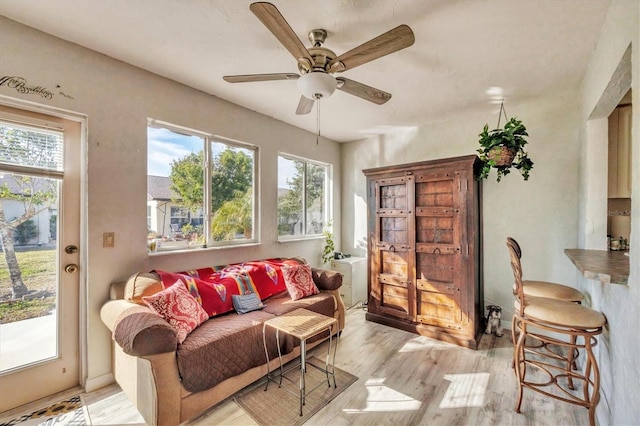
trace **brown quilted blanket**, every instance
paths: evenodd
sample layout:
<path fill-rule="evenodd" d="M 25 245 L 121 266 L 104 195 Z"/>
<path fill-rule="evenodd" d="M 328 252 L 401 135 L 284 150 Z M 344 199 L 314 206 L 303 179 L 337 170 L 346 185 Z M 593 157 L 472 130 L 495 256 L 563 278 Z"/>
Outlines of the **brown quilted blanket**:
<path fill-rule="evenodd" d="M 322 293 L 294 301 L 286 293 L 267 299 L 264 310 L 250 312 L 242 315 L 231 313 L 210 319 L 195 329 L 178 348 L 177 353 L 178 366 L 184 388 L 192 393 L 208 389 L 231 377 L 242 373 L 251 368 L 264 364 L 266 360 L 262 337 L 263 323 L 270 319 L 299 308 L 305 308 L 332 317 L 335 307 L 335 299 L 330 294 Z M 292 351 L 294 347 L 299 345 L 300 341 L 280 332 L 280 346 L 283 355 Z M 268 327 L 266 339 L 270 359 L 276 358 L 278 354 L 274 329 Z M 319 336 L 309 341 L 323 338 Z"/>
<path fill-rule="evenodd" d="M 254 311 L 243 315 L 232 313 L 209 320 L 194 330 L 182 344 L 178 346 L 177 355 L 178 366 L 184 388 L 191 392 L 197 392 L 213 387 L 226 379 L 242 373 L 251 368 L 264 364 L 266 361 L 262 335 L 263 323 L 274 316 L 262 311 Z M 270 359 L 276 358 L 278 354 L 274 332 L 268 328 L 267 341 Z M 293 348 L 293 339 L 288 336 L 280 336 L 281 349 L 283 354 L 289 353 Z"/>

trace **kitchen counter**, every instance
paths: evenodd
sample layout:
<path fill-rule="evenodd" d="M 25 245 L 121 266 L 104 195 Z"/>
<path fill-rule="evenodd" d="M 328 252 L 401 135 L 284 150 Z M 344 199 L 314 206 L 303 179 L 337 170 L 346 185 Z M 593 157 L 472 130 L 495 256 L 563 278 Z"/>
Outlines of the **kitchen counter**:
<path fill-rule="evenodd" d="M 608 284 L 618 284 L 627 285 L 629 274 L 629 257 L 622 251 L 591 250 L 579 249 L 565 249 L 565 253 L 583 275 L 586 278 L 598 280 L 603 283 Z"/>

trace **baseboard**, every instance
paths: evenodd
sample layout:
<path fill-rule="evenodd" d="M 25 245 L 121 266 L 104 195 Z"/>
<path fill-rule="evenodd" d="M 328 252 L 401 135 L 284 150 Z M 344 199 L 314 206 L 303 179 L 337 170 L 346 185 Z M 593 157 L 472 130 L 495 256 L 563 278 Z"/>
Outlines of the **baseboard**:
<path fill-rule="evenodd" d="M 92 378 L 87 378 L 84 385 L 85 392 L 92 392 L 103 387 L 115 382 L 115 379 L 113 373 L 109 373 L 104 375 Z"/>

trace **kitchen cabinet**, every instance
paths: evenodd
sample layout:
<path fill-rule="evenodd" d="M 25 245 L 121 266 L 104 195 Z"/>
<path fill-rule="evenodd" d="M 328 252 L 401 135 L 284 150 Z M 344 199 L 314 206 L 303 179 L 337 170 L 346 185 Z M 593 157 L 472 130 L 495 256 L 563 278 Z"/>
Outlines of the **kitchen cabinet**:
<path fill-rule="evenodd" d="M 608 160 L 608 198 L 631 198 L 631 192 L 632 181 L 631 172 L 631 145 L 632 109 L 631 105 L 624 105 L 616 108 L 609 117 L 609 128 L 608 135 L 609 139 Z"/>
<path fill-rule="evenodd" d="M 342 259 L 334 259 L 330 261 L 331 269 L 340 273 L 344 276 L 340 292 L 342 298 L 347 308 L 353 306 L 359 302 L 366 303 L 367 286 L 366 279 L 366 259 L 359 257 L 351 257 Z"/>
<path fill-rule="evenodd" d="M 474 166 L 478 161 L 475 155 L 364 170 L 368 188 L 368 311 L 365 319 L 475 349 L 480 337 L 483 312 L 483 294 L 481 264 L 481 186 L 474 176 Z"/>

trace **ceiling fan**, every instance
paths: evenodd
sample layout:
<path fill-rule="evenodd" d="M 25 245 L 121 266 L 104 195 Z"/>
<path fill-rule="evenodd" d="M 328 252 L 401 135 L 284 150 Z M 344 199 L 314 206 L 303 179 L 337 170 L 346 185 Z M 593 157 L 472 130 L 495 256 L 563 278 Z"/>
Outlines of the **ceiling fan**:
<path fill-rule="evenodd" d="M 340 73 L 410 46 L 415 42 L 413 31 L 406 25 L 401 25 L 374 38 L 338 56 L 332 51 L 322 46 L 327 37 L 327 31 L 323 29 L 310 30 L 308 36 L 313 45 L 308 50 L 303 44 L 276 7 L 269 2 L 257 2 L 250 5 L 250 9 L 293 56 L 296 60 L 300 74 L 288 73 L 256 74 L 223 76 L 224 81 L 232 83 L 284 80 L 297 80 L 298 86 L 302 93 L 296 112 L 297 115 L 308 114 L 312 109 L 315 101 L 330 96 L 337 89 L 379 105 L 383 104 L 391 98 L 391 94 L 344 77 L 334 77 L 333 73 Z"/>

